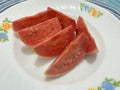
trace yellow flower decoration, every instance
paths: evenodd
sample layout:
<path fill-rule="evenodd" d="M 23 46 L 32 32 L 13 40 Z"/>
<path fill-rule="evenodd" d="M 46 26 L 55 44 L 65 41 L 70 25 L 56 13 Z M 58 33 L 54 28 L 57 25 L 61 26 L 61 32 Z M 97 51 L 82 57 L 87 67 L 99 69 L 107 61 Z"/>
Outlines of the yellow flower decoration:
<path fill-rule="evenodd" d="M 11 28 L 11 24 L 8 22 L 3 22 L 1 26 L 2 28 L 2 29 L 6 30 L 10 30 Z"/>
<path fill-rule="evenodd" d="M 80 6 L 80 10 L 84 12 L 88 12 L 90 16 L 92 16 L 98 18 L 104 14 L 102 12 L 98 10 L 93 7 L 91 7 L 83 3 L 81 3 Z"/>
<path fill-rule="evenodd" d="M 4 19 L 1 26 L 3 30 L 10 30 L 11 28 L 11 21 L 9 21 L 6 17 L 5 20 Z"/>
<path fill-rule="evenodd" d="M 96 90 L 98 89 L 92 88 L 87 89 L 90 90 Z"/>
<path fill-rule="evenodd" d="M 95 9 L 92 9 L 90 12 L 91 16 L 97 16 L 99 13 L 100 12 Z"/>

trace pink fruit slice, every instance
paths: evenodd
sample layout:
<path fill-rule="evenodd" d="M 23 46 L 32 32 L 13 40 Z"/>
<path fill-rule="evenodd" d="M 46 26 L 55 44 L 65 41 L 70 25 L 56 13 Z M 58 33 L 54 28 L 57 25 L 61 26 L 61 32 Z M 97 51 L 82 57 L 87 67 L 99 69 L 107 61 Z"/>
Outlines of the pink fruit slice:
<path fill-rule="evenodd" d="M 49 19 L 53 18 L 53 16 L 51 10 L 47 10 L 45 11 L 44 11 L 34 15 L 21 18 L 16 20 L 12 22 L 12 26 L 14 31 L 17 32 L 22 29 L 25 28 L 32 26 L 45 21 Z"/>
<path fill-rule="evenodd" d="M 98 52 L 98 49 L 96 43 L 94 39 L 89 32 L 87 27 L 82 17 L 79 16 L 77 22 L 77 33 L 80 34 L 84 32 L 87 36 L 88 36 L 89 40 L 90 43 L 89 48 L 87 52 L 87 55 L 90 55 Z"/>
<path fill-rule="evenodd" d="M 49 38 L 49 39 L 46 40 L 41 43 L 37 44 L 34 48 L 34 50 L 38 55 L 46 57 L 51 57 L 52 56 L 59 55 L 68 44 L 73 40 L 74 36 L 74 31 L 75 29 L 71 26 L 73 25 L 71 25 L 67 27 L 62 30 Z"/>
<path fill-rule="evenodd" d="M 46 39 L 47 39 L 60 31 L 61 31 L 61 24 L 59 22 L 58 18 L 56 17 L 54 18 L 53 18 L 43 22 L 30 27 L 22 29 L 23 30 L 18 31 L 18 35 L 23 42 L 28 46 L 32 47 L 41 42 L 45 40 Z"/>
<path fill-rule="evenodd" d="M 20 30 L 23 30 L 21 29 L 26 28 L 37 24 L 45 21 L 52 18 L 57 17 L 58 17 L 60 22 L 62 26 L 62 28 L 64 28 L 70 25 L 73 25 L 71 26 L 75 27 L 75 20 L 66 15 L 61 12 L 56 10 L 49 7 L 48 10 L 44 11 L 34 15 L 21 18 L 16 20 L 12 22 L 12 26 L 14 31 L 17 32 Z"/>
<path fill-rule="evenodd" d="M 75 28 L 76 25 L 75 20 L 68 16 L 59 11 L 52 8 L 48 7 L 48 10 L 51 10 L 52 14 L 51 17 L 53 14 L 53 18 L 54 16 L 58 17 L 59 20 L 62 26 L 62 28 L 64 28 L 70 25 L 71 25 Z"/>
<path fill-rule="evenodd" d="M 87 48 L 88 50 L 89 43 L 88 36 L 87 38 L 86 34 L 83 33 L 79 35 L 76 37 L 77 38 L 73 40 L 64 50 L 58 57 L 49 67 L 46 71 L 45 74 L 50 77 L 56 77 L 62 75 L 71 70 L 78 64 L 80 63 L 78 62 L 81 62 L 86 54 Z"/>

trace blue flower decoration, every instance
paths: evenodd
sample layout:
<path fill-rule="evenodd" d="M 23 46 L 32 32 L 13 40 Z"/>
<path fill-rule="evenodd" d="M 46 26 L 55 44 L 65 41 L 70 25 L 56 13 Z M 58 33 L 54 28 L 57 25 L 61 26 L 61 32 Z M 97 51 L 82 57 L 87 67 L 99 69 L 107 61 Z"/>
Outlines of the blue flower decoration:
<path fill-rule="evenodd" d="M 8 36 L 7 33 L 3 32 L 0 32 L 0 41 L 7 41 L 8 40 Z"/>
<path fill-rule="evenodd" d="M 88 12 L 89 10 L 89 6 L 84 6 L 84 11 Z"/>
<path fill-rule="evenodd" d="M 103 81 L 101 85 L 101 87 L 105 90 L 115 90 L 115 89 L 114 85 L 110 82 L 106 81 Z"/>

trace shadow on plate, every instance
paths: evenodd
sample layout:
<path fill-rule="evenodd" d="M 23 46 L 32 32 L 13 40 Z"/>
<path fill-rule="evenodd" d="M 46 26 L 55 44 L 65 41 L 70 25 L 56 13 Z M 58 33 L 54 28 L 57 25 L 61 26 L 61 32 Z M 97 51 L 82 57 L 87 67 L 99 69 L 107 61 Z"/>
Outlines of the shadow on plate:
<path fill-rule="evenodd" d="M 59 76 L 53 77 L 46 76 L 45 78 L 45 82 L 46 80 L 48 82 L 49 80 L 49 82 L 57 80 L 61 78 L 63 78 L 70 72 L 66 72 L 65 74 Z M 72 68 L 71 72 L 73 70 Z"/>
<path fill-rule="evenodd" d="M 85 57 L 85 59 L 89 64 L 93 64 L 96 60 L 97 56 L 97 54 L 92 54 L 94 55 L 89 55 Z"/>
<path fill-rule="evenodd" d="M 35 62 L 35 66 L 37 67 L 41 67 L 50 62 L 54 60 L 53 59 L 56 57 L 44 57 L 38 56 Z"/>
<path fill-rule="evenodd" d="M 22 48 L 22 52 L 26 55 L 31 55 L 35 53 L 33 49 L 27 46 L 23 46 Z"/>

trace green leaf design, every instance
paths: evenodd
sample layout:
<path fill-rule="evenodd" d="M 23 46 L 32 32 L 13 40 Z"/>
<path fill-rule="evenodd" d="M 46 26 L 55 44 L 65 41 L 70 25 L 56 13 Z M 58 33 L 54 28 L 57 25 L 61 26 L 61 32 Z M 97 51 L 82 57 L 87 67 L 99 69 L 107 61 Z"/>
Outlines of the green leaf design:
<path fill-rule="evenodd" d="M 83 7 L 86 5 L 82 3 L 80 5 L 80 10 L 83 11 Z"/>
<path fill-rule="evenodd" d="M 11 23 L 11 21 L 7 18 L 6 17 L 3 21 L 3 22 L 7 22 Z"/>
<path fill-rule="evenodd" d="M 0 28 L 0 31 L 7 33 L 9 32 L 6 30 L 4 30 Z"/>
<path fill-rule="evenodd" d="M 113 85 L 117 87 L 120 87 L 120 81 L 118 81 L 114 80 Z"/>
<path fill-rule="evenodd" d="M 118 84 L 120 84 L 120 81 L 118 81 Z"/>
<path fill-rule="evenodd" d="M 103 89 L 99 86 L 98 85 L 97 90 L 101 90 Z"/>
<path fill-rule="evenodd" d="M 2 27 L 0 27 L 0 31 L 3 31 Z"/>
<path fill-rule="evenodd" d="M 6 38 L 0 38 L 0 42 L 4 42 L 9 41 L 8 36 L 7 34 L 9 31 L 2 28 L 2 26 L 0 26 L 0 33 L 5 33 L 7 36 Z M 13 22 L 11 21 L 7 18 L 6 17 L 3 21 L 2 19 L 2 24 L 5 22 L 9 23 L 9 24 Z"/>
<path fill-rule="evenodd" d="M 98 16 L 97 14 L 97 18 L 103 15 L 104 14 L 99 11 Z"/>
<path fill-rule="evenodd" d="M 106 76 L 105 80 L 109 82 L 111 82 L 115 80 L 112 78 L 107 78 Z"/>
<path fill-rule="evenodd" d="M 100 15 L 103 15 L 103 13 L 99 12 Z"/>
<path fill-rule="evenodd" d="M 3 39 L 3 42 L 7 41 L 7 39 Z"/>
<path fill-rule="evenodd" d="M 0 27 L 0 31 L 4 31 L 2 32 L 8 33 L 8 31 L 3 29 L 1 28 L 3 27 Z"/>
<path fill-rule="evenodd" d="M 92 10 L 96 10 L 94 7 L 90 7 L 90 6 L 83 4 L 85 3 L 80 3 L 80 10 L 83 11 L 85 7 L 85 11 L 86 11 L 90 14 Z M 101 12 L 97 10 L 98 12 L 97 15 L 90 15 L 96 18 L 98 18 L 104 14 L 102 13 Z M 86 10 L 86 7 L 88 7 L 90 8 Z"/>
<path fill-rule="evenodd" d="M 116 87 L 120 87 L 120 81 L 117 81 L 112 78 L 107 78 L 106 76 L 105 80 L 109 82 L 114 83 L 112 84 Z"/>
<path fill-rule="evenodd" d="M 117 81 L 115 80 L 113 81 L 113 85 L 117 86 L 115 85 L 117 85 Z"/>
<path fill-rule="evenodd" d="M 93 8 L 91 6 L 90 9 L 88 10 L 89 14 Z"/>
<path fill-rule="evenodd" d="M 2 30 L 6 33 L 8 33 L 8 31 L 6 30 Z"/>
<path fill-rule="evenodd" d="M 8 39 L 0 39 L 0 42 L 4 42 L 9 41 Z"/>

